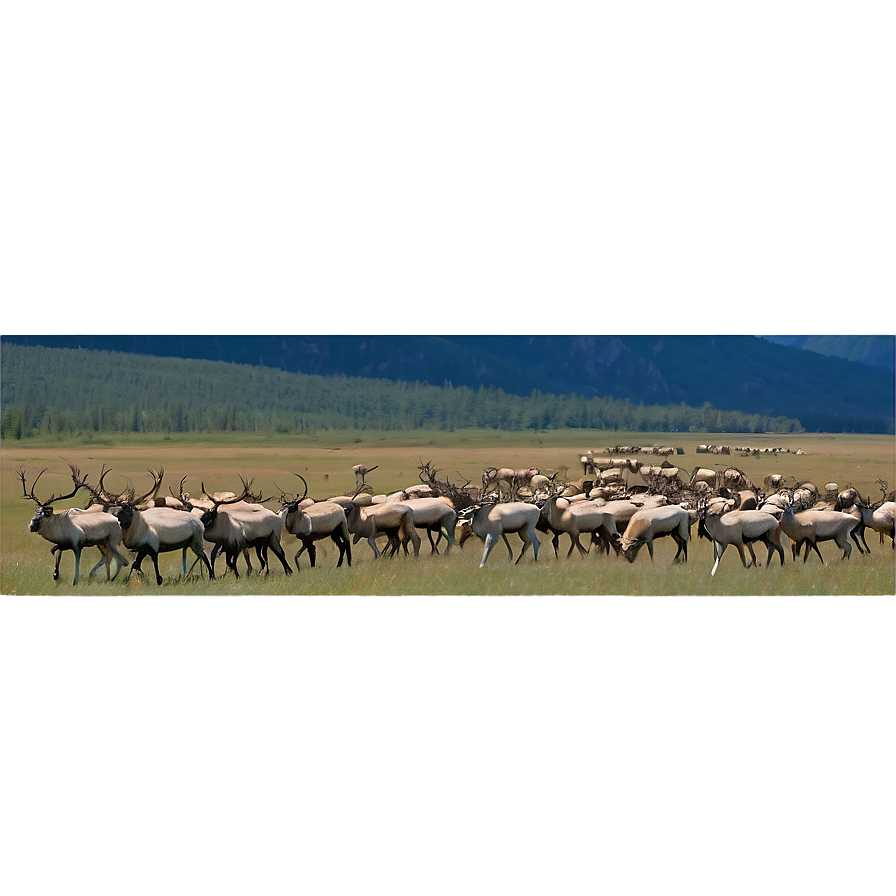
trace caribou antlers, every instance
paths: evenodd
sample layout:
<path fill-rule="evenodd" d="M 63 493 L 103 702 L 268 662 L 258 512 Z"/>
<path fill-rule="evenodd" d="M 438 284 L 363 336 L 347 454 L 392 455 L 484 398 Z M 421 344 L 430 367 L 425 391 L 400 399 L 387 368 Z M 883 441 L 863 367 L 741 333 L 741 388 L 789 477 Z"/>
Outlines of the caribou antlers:
<path fill-rule="evenodd" d="M 83 484 L 97 502 L 106 505 L 123 505 L 129 503 L 134 504 L 138 502 L 132 500 L 134 492 L 132 483 L 128 479 L 126 488 L 121 492 L 116 494 L 112 494 L 106 490 L 103 483 L 106 475 L 111 472 L 111 468 L 107 468 L 103 463 L 97 487 L 93 487 L 84 479 Z"/>
<path fill-rule="evenodd" d="M 159 468 L 158 474 L 149 469 L 148 473 L 153 481 L 153 485 L 149 491 L 139 498 L 135 498 L 133 488 L 130 489 L 130 500 L 127 502 L 135 506 L 143 503 L 150 498 L 154 498 L 160 488 L 164 473 L 163 468 Z"/>
<path fill-rule="evenodd" d="M 425 484 L 436 484 L 436 476 L 439 471 L 432 466 L 432 461 L 424 462 L 420 458 L 420 463 L 418 466 L 420 481 Z"/>
<path fill-rule="evenodd" d="M 308 485 L 306 480 L 299 473 L 294 473 L 295 476 L 301 479 L 304 485 L 304 492 L 300 497 L 297 492 L 293 498 L 288 497 L 287 493 L 275 483 L 274 484 L 276 488 L 280 491 L 280 501 L 283 506 L 297 504 L 304 500 L 308 493 Z"/>
<path fill-rule="evenodd" d="M 33 482 L 30 493 L 27 491 L 27 487 L 25 479 L 25 470 L 22 468 L 15 470 L 21 479 L 23 487 L 23 497 L 32 500 L 40 507 L 47 507 L 53 504 L 54 502 L 71 498 L 83 487 L 89 488 L 86 481 L 86 477 L 82 477 L 79 468 L 70 463 L 71 477 L 75 486 L 74 490 L 70 494 L 57 496 L 53 493 L 48 500 L 42 501 L 34 495 L 34 489 L 38 481 L 47 468 L 44 468 L 37 476 Z"/>
<path fill-rule="evenodd" d="M 15 471 L 21 479 L 23 487 L 23 497 L 27 499 L 29 498 L 34 501 L 38 506 L 42 506 L 41 502 L 34 494 L 34 488 L 41 475 L 46 472 L 46 468 L 40 472 L 33 482 L 30 494 L 27 490 L 25 478 L 25 471 L 23 468 L 19 468 Z"/>
<path fill-rule="evenodd" d="M 244 500 L 251 495 L 250 490 L 251 485 L 254 480 L 247 481 L 244 477 L 240 476 L 240 479 L 244 487 L 243 493 L 238 496 L 218 500 L 211 494 L 205 490 L 204 481 L 201 484 L 202 491 L 213 503 L 216 509 L 221 506 L 226 505 L 233 504 Z"/>
<path fill-rule="evenodd" d="M 169 493 L 182 504 L 187 510 L 192 509 L 192 504 L 190 503 L 188 495 L 184 493 L 183 488 L 187 475 L 181 478 L 179 485 L 179 494 L 176 495 L 169 485 Z"/>

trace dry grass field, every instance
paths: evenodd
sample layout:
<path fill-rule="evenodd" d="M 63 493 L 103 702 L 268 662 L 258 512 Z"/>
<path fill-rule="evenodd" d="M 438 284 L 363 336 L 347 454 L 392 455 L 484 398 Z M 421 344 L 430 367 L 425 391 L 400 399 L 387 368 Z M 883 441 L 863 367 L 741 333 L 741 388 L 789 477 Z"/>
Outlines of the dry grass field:
<path fill-rule="evenodd" d="M 293 473 L 301 473 L 316 499 L 354 489 L 353 464 L 379 465 L 368 479 L 375 491 L 391 491 L 418 482 L 418 464 L 430 461 L 442 478 L 479 483 L 484 466 L 538 467 L 571 479 L 581 476 L 580 453 L 614 444 L 673 444 L 686 450 L 672 460 L 689 472 L 696 466 L 737 465 L 758 483 L 770 472 L 823 484 L 853 485 L 873 500 L 880 497 L 879 479 L 894 485 L 894 442 L 891 436 L 807 434 L 781 436 L 578 432 L 509 433 L 466 431 L 451 433 L 323 433 L 312 436 L 220 436 L 206 438 L 135 439 L 75 444 L 4 443 L 2 454 L 2 593 L 153 593 L 158 590 L 152 577 L 106 583 L 103 574 L 72 588 L 73 555 L 64 555 L 59 582 L 53 583 L 50 544 L 27 529 L 35 504 L 24 499 L 16 468 L 25 468 L 31 478 L 46 467 L 36 493 L 40 496 L 69 491 L 68 462 L 76 463 L 95 482 L 103 464 L 112 469 L 105 483 L 116 492 L 130 479 L 137 489 L 150 484 L 148 469 L 165 468 L 165 490 L 186 476 L 185 490 L 197 495 L 203 483 L 210 490 L 239 490 L 242 474 L 267 496 L 303 488 Z M 335 570 L 335 547 L 322 543 L 314 571 L 303 556 L 300 574 L 287 577 L 276 562 L 268 578 L 226 576 L 215 581 L 181 578 L 178 552 L 162 556 L 163 593 L 218 594 L 828 594 L 886 594 L 894 592 L 893 551 L 870 538 L 871 554 L 862 558 L 856 550 L 841 564 L 837 547 L 821 546 L 829 566 L 823 567 L 816 558 L 794 564 L 788 552 L 785 568 L 743 569 L 733 549 L 725 555 L 717 575 L 710 579 L 711 546 L 693 530 L 687 565 L 671 565 L 675 546 L 667 539 L 657 543 L 655 564 L 643 552 L 632 565 L 619 558 L 565 556 L 568 543 L 564 536 L 558 560 L 545 536 L 536 563 L 530 552 L 519 565 L 508 564 L 506 550 L 498 545 L 484 570 L 478 568 L 482 548 L 475 540 L 448 555 L 431 556 L 425 536 L 419 558 L 375 559 L 365 542 L 354 546 L 352 567 Z M 750 457 L 695 454 L 701 442 L 801 448 L 806 454 Z M 99 558 L 95 549 L 87 549 L 82 560 L 82 577 Z M 298 544 L 288 533 L 283 539 L 290 563 Z M 512 535 L 515 557 L 520 542 Z"/>

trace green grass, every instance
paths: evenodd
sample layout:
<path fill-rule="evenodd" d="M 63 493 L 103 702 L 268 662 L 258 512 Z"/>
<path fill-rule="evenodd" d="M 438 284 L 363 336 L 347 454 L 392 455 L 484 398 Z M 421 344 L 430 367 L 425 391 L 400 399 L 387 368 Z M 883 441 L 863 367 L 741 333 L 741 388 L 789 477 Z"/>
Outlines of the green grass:
<path fill-rule="evenodd" d="M 59 582 L 52 582 L 49 544 L 32 535 L 34 545 L 23 559 L 14 560 L 4 555 L 1 571 L 4 594 L 144 595 L 155 594 L 231 595 L 235 594 L 288 595 L 346 594 L 350 595 L 441 594 L 595 594 L 670 595 L 695 594 L 741 595 L 806 594 L 885 594 L 894 592 L 894 562 L 891 548 L 870 541 L 872 553 L 861 558 L 855 549 L 848 561 L 840 562 L 838 548 L 821 545 L 828 565 L 824 568 L 814 556 L 807 562 L 792 563 L 788 554 L 784 567 L 743 569 L 734 549 L 726 553 L 715 577 L 710 576 L 712 557 L 710 545 L 703 540 L 691 542 L 688 564 L 673 564 L 674 545 L 657 544 L 653 564 L 645 552 L 631 565 L 622 558 L 595 556 L 554 559 L 548 543 L 543 544 L 536 563 L 529 553 L 517 566 L 507 561 L 504 549 L 496 548 L 485 567 L 479 570 L 481 550 L 474 541 L 446 556 L 399 557 L 375 559 L 367 544 L 356 545 L 353 566 L 335 569 L 336 552 L 319 548 L 317 567 L 310 569 L 304 556 L 300 573 L 286 576 L 276 564 L 268 577 L 220 575 L 224 564 L 218 563 L 218 580 L 180 576 L 180 557 L 172 553 L 159 559 L 164 582 L 157 588 L 153 575 L 133 576 L 126 586 L 121 572 L 118 581 L 106 582 L 103 568 L 89 583 L 85 576 L 98 554 L 86 550 L 82 562 L 82 580 L 72 587 L 73 555 L 64 556 Z"/>
<path fill-rule="evenodd" d="M 53 582 L 50 544 L 27 528 L 35 506 L 22 498 L 16 467 L 26 467 L 31 477 L 48 466 L 37 490 L 39 496 L 68 489 L 68 461 L 76 463 L 95 480 L 103 463 L 112 468 L 106 485 L 120 491 L 127 477 L 149 488 L 148 468 L 165 467 L 165 489 L 187 474 L 186 489 L 198 494 L 201 482 L 214 489 L 239 487 L 238 474 L 252 477 L 267 496 L 301 486 L 292 474 L 299 471 L 309 482 L 310 494 L 318 498 L 352 489 L 354 485 L 353 463 L 380 464 L 369 480 L 376 490 L 389 491 L 416 482 L 418 462 L 429 461 L 454 481 L 463 476 L 478 482 L 485 465 L 567 467 L 570 479 L 582 475 L 578 457 L 585 450 L 614 444 L 663 442 L 684 447 L 687 454 L 674 459 L 689 472 L 695 466 L 734 463 L 758 482 L 770 471 L 812 480 L 821 487 L 828 481 L 855 485 L 864 493 L 878 498 L 877 478 L 895 482 L 893 437 L 802 434 L 793 436 L 628 434 L 571 431 L 518 434 L 466 431 L 453 433 L 376 434 L 372 439 L 363 433 L 322 433 L 303 437 L 234 435 L 211 439 L 180 437 L 169 440 L 121 439 L 112 444 L 2 443 L 2 466 L 0 590 L 5 594 L 160 595 L 414 595 L 541 594 L 564 595 L 780 595 L 892 594 L 896 588 L 893 551 L 869 532 L 870 555 L 862 557 L 854 547 L 850 560 L 841 563 L 836 545 L 822 545 L 826 568 L 815 557 L 793 564 L 788 549 L 784 567 L 743 569 L 733 548 L 726 553 L 715 577 L 711 577 L 711 544 L 692 533 L 688 564 L 673 564 L 674 546 L 668 539 L 657 542 L 654 564 L 643 550 L 633 565 L 613 556 L 565 557 L 569 541 L 562 537 L 560 560 L 555 559 L 548 539 L 544 537 L 537 563 L 530 552 L 517 566 L 508 562 L 504 545 L 497 545 L 484 569 L 478 569 L 483 546 L 474 539 L 448 556 L 431 556 L 424 536 L 420 558 L 375 558 L 366 542 L 353 546 L 353 566 L 336 569 L 336 547 L 321 542 L 315 570 L 303 554 L 300 573 L 286 577 L 276 560 L 269 577 L 180 578 L 180 553 L 163 555 L 159 565 L 165 580 L 159 589 L 151 575 L 106 583 L 103 568 L 90 583 L 85 575 L 98 559 L 96 548 L 84 551 L 79 586 L 72 587 L 74 560 L 70 552 L 63 556 L 59 582 Z M 695 446 L 704 441 L 736 444 L 801 446 L 807 455 L 751 458 L 695 455 Z M 283 541 L 290 564 L 299 543 L 287 534 Z M 522 542 L 510 537 L 516 557 Z"/>

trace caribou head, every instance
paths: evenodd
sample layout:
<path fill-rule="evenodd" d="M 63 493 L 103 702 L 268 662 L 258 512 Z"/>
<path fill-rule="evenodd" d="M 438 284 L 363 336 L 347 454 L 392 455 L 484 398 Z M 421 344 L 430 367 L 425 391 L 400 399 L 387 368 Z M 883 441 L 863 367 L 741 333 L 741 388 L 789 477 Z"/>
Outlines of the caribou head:
<path fill-rule="evenodd" d="M 129 479 L 124 490 L 114 494 L 108 491 L 103 484 L 106 475 L 112 471 L 103 465 L 98 484 L 95 488 L 86 483 L 85 486 L 97 503 L 102 504 L 104 509 L 115 514 L 122 529 L 129 528 L 133 520 L 134 513 L 138 506 L 155 495 L 160 487 L 164 474 L 164 470 L 160 468 L 159 472 L 148 471 L 153 483 L 149 491 L 138 498 L 132 484 Z"/>
<path fill-rule="evenodd" d="M 299 473 L 293 474 L 302 480 L 304 487 L 304 493 L 300 496 L 296 492 L 294 497 L 290 497 L 277 486 L 281 493 L 280 499 L 282 507 L 290 513 L 294 512 L 298 509 L 299 505 L 305 498 L 308 492 L 308 485 L 306 480 Z"/>
<path fill-rule="evenodd" d="M 22 481 L 23 489 L 23 498 L 34 501 L 37 506 L 37 510 L 29 525 L 29 531 L 37 532 L 43 519 L 53 516 L 53 502 L 71 498 L 83 487 L 87 487 L 86 477 L 82 477 L 79 469 L 74 464 L 69 464 L 72 480 L 75 486 L 74 490 L 68 494 L 57 496 L 53 494 L 44 502 L 35 495 L 34 490 L 41 476 L 46 472 L 46 468 L 40 472 L 34 480 L 29 493 L 27 488 L 24 469 L 17 469 L 16 471 Z"/>
<path fill-rule="evenodd" d="M 200 518 L 202 523 L 205 528 L 209 528 L 215 521 L 220 507 L 223 506 L 237 503 L 244 500 L 250 496 L 250 488 L 252 480 L 248 481 L 240 475 L 241 481 L 244 487 L 243 491 L 240 495 L 223 499 L 216 499 L 206 491 L 203 482 L 201 487 L 204 494 L 208 495 L 214 506 L 204 510 Z"/>

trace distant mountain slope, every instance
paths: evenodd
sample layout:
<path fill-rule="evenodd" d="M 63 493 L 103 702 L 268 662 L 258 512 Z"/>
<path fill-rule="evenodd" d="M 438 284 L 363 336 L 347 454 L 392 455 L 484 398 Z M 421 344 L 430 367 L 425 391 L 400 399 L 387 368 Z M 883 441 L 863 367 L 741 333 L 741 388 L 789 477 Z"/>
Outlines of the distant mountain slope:
<path fill-rule="evenodd" d="M 875 367 L 896 370 L 896 336 L 887 335 L 804 335 L 802 336 L 763 336 L 762 338 L 779 344 L 814 352 L 824 355 L 833 356 Z"/>
<path fill-rule="evenodd" d="M 130 432 L 174 433 L 240 431 L 294 433 L 355 428 L 368 430 L 461 429 L 541 430 L 565 428 L 651 432 L 692 432 L 783 433 L 804 431 L 798 419 L 717 409 L 708 404 L 692 408 L 682 403 L 651 406 L 601 397 L 563 396 L 537 391 L 521 397 L 493 387 L 443 386 L 373 378 L 311 375 L 255 365 L 78 349 L 25 346 L 4 342 L 0 356 L 0 379 L 2 383 L 2 439 L 18 440 L 34 437 L 59 438 Z"/>
<path fill-rule="evenodd" d="M 707 402 L 719 409 L 796 418 L 809 430 L 893 432 L 896 394 L 892 372 L 750 336 L 641 335 L 633 336 L 585 335 L 512 336 L 314 335 L 278 336 L 8 336 L 6 341 L 55 347 L 87 348 L 253 364 L 324 376 L 340 375 L 470 386 L 492 386 L 520 396 L 534 391 L 621 399 L 648 404 L 686 403 L 697 407 Z"/>

